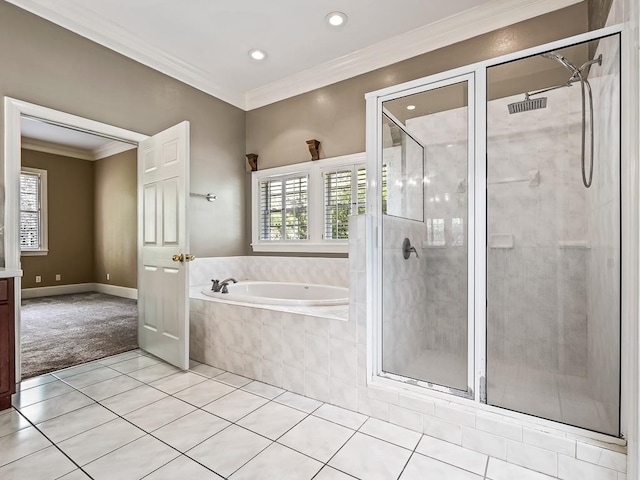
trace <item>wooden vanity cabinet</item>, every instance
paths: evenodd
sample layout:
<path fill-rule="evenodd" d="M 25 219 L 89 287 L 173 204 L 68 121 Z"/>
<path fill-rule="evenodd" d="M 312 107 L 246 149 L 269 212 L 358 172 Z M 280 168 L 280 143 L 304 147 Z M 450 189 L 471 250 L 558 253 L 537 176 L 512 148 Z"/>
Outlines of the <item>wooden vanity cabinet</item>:
<path fill-rule="evenodd" d="M 0 278 L 0 410 L 8 409 L 11 405 L 11 397 L 15 390 L 15 332 L 14 309 L 14 282 L 13 278 Z"/>

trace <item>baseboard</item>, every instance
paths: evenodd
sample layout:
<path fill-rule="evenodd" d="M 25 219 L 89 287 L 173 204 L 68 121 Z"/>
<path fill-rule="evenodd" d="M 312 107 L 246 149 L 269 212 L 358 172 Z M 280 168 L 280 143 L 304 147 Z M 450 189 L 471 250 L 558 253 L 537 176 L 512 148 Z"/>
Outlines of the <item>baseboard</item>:
<path fill-rule="evenodd" d="M 137 299 L 138 295 L 137 289 L 133 288 L 111 285 L 107 284 L 95 283 L 95 291 L 111 295 L 132 299 Z"/>
<path fill-rule="evenodd" d="M 43 287 L 27 288 L 21 290 L 21 297 L 25 299 L 67 294 L 90 292 L 98 292 L 130 299 L 137 299 L 137 289 L 112 285 L 97 283 L 83 283 L 81 284 L 75 284 Z"/>
<path fill-rule="evenodd" d="M 80 284 L 74 284 L 54 286 L 45 287 L 25 288 L 21 289 L 21 298 L 34 298 L 57 295 L 80 293 L 95 291 L 95 283 L 82 283 Z"/>

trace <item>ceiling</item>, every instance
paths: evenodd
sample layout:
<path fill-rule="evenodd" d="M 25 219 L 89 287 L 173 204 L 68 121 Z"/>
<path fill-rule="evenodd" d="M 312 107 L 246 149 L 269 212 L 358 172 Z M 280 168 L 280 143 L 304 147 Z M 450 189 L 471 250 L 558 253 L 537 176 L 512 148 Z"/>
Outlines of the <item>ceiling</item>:
<path fill-rule="evenodd" d="M 28 149 L 70 157 L 93 161 L 118 153 L 135 148 L 133 145 L 87 132 L 49 123 L 33 118 L 22 116 L 21 121 L 21 127 L 22 147 Z"/>
<path fill-rule="evenodd" d="M 471 36 L 575 3 L 580 0 L 454 0 L 404 0 L 400 2 L 377 0 L 236 0 L 232 1 L 198 0 L 7 0 L 10 2 L 241 108 L 250 109 L 378 68 Z M 348 15 L 347 24 L 337 28 L 330 27 L 324 20 L 331 11 L 341 11 Z M 267 59 L 258 63 L 249 57 L 248 51 L 257 48 L 267 52 Z"/>

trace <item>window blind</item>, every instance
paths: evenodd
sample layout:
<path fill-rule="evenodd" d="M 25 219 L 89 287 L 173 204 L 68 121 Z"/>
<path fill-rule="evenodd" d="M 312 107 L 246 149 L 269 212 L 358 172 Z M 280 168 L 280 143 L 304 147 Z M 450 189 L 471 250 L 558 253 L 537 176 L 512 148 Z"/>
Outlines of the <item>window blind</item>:
<path fill-rule="evenodd" d="M 324 192 L 325 232 L 324 239 L 347 239 L 349 227 L 348 225 L 349 219 L 352 209 L 352 185 L 353 169 L 325 173 L 324 178 Z"/>
<path fill-rule="evenodd" d="M 306 240 L 308 236 L 308 176 L 295 176 L 297 177 L 281 178 L 261 181 L 259 185 L 260 197 L 260 240 L 269 240 L 273 241 L 284 240 Z"/>
<path fill-rule="evenodd" d="M 37 174 L 22 172 L 20 175 L 20 247 L 24 250 L 32 250 L 39 249 L 41 245 L 41 236 L 40 188 L 40 176 Z"/>

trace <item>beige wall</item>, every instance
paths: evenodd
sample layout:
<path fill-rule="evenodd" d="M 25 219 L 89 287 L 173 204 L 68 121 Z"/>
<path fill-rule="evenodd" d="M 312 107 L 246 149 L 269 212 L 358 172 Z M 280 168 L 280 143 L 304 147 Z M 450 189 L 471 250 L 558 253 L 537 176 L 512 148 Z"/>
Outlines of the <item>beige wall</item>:
<path fill-rule="evenodd" d="M 95 162 L 95 188 L 94 192 L 95 206 L 94 224 L 95 228 L 95 282 L 132 288 L 137 288 L 137 148 Z M 110 279 L 105 279 L 108 272 Z"/>
<path fill-rule="evenodd" d="M 244 191 L 245 169 L 245 113 L 241 110 L 81 37 L 0 0 L 0 97 L 5 95 L 146 134 L 154 134 L 183 120 L 191 121 L 191 191 L 218 194 L 218 202 L 210 203 L 200 199 L 191 200 L 189 211 L 191 226 L 190 230 L 191 252 L 199 256 L 238 255 L 245 252 Z M 3 116 L 0 116 L 0 143 L 4 142 Z M 0 227 L 3 223 L 4 206 L 0 202 Z M 0 148 L 0 166 L 4 161 L 3 152 Z"/>
<path fill-rule="evenodd" d="M 310 156 L 305 141 L 314 138 L 321 141 L 321 159 L 365 151 L 365 93 L 502 55 L 570 36 L 586 32 L 588 28 L 588 11 L 586 1 L 578 4 L 443 48 L 325 87 L 247 112 L 246 151 L 259 154 L 259 169 L 310 161 Z M 246 212 L 247 232 L 251 231 L 251 200 L 250 179 L 247 174 L 246 183 L 247 208 Z M 247 251 L 251 250 L 248 240 Z"/>
<path fill-rule="evenodd" d="M 47 170 L 48 210 L 48 234 L 49 254 L 44 256 L 21 256 L 23 273 L 22 286 L 26 288 L 94 282 L 94 198 L 93 193 L 94 171 L 92 162 L 56 155 L 22 149 L 22 165 Z M 42 281 L 39 285 L 35 283 L 35 275 L 41 275 Z M 61 281 L 55 281 L 55 274 L 61 274 Z"/>

